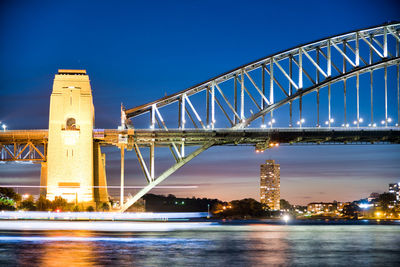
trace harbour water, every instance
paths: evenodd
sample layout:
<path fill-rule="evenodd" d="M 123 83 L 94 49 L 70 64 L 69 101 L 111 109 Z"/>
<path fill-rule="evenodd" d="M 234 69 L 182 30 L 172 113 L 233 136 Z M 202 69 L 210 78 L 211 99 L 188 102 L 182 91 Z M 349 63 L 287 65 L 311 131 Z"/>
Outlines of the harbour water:
<path fill-rule="evenodd" d="M 289 225 L 247 224 L 225 225 L 217 224 L 195 225 L 186 222 L 187 227 L 169 228 L 153 231 L 150 225 L 148 230 L 118 232 L 118 222 L 114 223 L 115 230 L 106 232 L 74 230 L 33 231 L 29 230 L 11 231 L 0 231 L 0 266 L 220 266 L 334 266 L 400 266 L 400 225 Z"/>

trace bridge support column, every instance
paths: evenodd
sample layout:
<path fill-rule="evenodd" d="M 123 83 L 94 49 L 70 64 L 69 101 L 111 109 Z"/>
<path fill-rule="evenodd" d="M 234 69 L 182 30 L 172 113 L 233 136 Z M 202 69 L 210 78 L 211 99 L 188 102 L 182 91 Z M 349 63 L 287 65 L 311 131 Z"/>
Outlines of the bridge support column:
<path fill-rule="evenodd" d="M 46 196 L 47 190 L 47 162 L 41 162 L 41 168 L 40 185 L 40 195 L 42 195 Z"/>
<path fill-rule="evenodd" d="M 122 207 L 124 203 L 124 154 L 125 146 L 123 143 L 120 147 L 121 153 L 121 179 L 120 196 L 120 207 Z"/>
<path fill-rule="evenodd" d="M 106 176 L 105 162 L 106 158 L 105 159 L 105 154 L 101 153 L 101 151 L 100 144 L 96 142 L 93 143 L 94 177 L 94 182 L 93 180 L 94 188 L 94 199 L 97 205 L 98 206 L 99 206 L 103 203 L 109 203 L 108 194 Z"/>

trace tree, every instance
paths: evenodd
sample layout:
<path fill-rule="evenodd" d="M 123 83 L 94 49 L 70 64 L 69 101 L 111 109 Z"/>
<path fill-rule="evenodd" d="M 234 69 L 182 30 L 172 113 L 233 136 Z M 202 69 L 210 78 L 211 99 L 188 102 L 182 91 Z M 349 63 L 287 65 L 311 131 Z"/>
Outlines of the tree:
<path fill-rule="evenodd" d="M 379 205 L 381 206 L 384 211 L 388 211 L 389 209 L 389 207 L 388 206 L 392 203 L 390 202 L 396 201 L 396 197 L 395 194 L 391 193 L 384 193 L 379 195 L 378 200 Z"/>
<path fill-rule="evenodd" d="M 172 194 L 168 194 L 167 198 L 174 199 L 176 198 L 176 196 Z"/>
<path fill-rule="evenodd" d="M 86 210 L 86 211 L 91 212 L 95 211 L 94 210 L 93 206 L 88 206 Z"/>
<path fill-rule="evenodd" d="M 104 202 L 103 204 L 102 202 L 101 209 L 104 211 L 109 211 L 110 207 L 109 207 L 108 203 Z"/>
<path fill-rule="evenodd" d="M 221 213 L 225 216 L 232 217 L 244 217 L 242 218 L 251 217 L 260 217 L 266 215 L 262 204 L 255 200 L 250 198 L 246 198 L 246 199 L 239 200 L 235 200 L 230 203 L 231 208 L 225 210 Z"/>
<path fill-rule="evenodd" d="M 12 188 L 8 188 L 0 187 L 0 210 L 15 210 L 15 203 L 21 200 L 21 196 L 15 192 Z"/>
<path fill-rule="evenodd" d="M 344 216 L 346 216 L 350 218 L 356 219 L 358 218 L 358 214 L 360 210 L 359 206 L 353 202 L 349 204 L 344 206 L 342 211 Z"/>
<path fill-rule="evenodd" d="M 6 197 L 0 197 L 0 210 L 15 210 L 15 201 Z"/>
<path fill-rule="evenodd" d="M 47 198 L 43 195 L 40 195 L 38 201 L 37 199 L 36 204 L 37 210 L 42 211 L 46 211 L 50 209 L 51 209 L 51 204 L 52 204 L 50 200 L 46 199 Z"/>
<path fill-rule="evenodd" d="M 280 199 L 280 209 L 283 210 L 287 210 L 289 211 L 293 209 L 293 207 L 288 201 L 284 199 Z"/>
<path fill-rule="evenodd" d="M 108 199 L 111 206 L 112 208 L 114 204 L 114 202 L 110 196 Z"/>
<path fill-rule="evenodd" d="M 8 198 L 14 200 L 16 202 L 20 201 L 21 199 L 21 195 L 15 192 L 12 188 L 0 187 L 0 197 Z"/>
<path fill-rule="evenodd" d="M 66 200 L 61 197 L 55 197 L 54 201 L 52 203 L 52 209 L 55 210 L 60 210 L 62 211 L 67 209 L 68 204 Z"/>
<path fill-rule="evenodd" d="M 33 197 L 34 196 L 29 196 L 29 198 L 25 200 L 22 201 L 19 208 L 25 210 L 31 211 L 35 211 L 36 209 L 35 203 Z"/>

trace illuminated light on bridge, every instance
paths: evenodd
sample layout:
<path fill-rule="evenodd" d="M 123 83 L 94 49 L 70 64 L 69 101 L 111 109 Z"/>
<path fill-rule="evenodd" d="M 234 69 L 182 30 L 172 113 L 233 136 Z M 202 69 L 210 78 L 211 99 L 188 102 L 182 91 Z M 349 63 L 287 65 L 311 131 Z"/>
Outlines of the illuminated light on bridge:
<path fill-rule="evenodd" d="M 212 146 L 227 145 L 252 144 L 256 146 L 256 153 L 277 146 L 269 144 L 291 144 L 302 143 L 306 144 L 383 143 L 400 143 L 399 126 L 400 120 L 399 58 L 400 23 L 392 23 L 346 33 L 298 46 L 252 62 L 187 89 L 144 105 L 126 109 L 121 106 L 121 125 L 118 130 L 98 129 L 93 131 L 94 143 L 100 146 L 118 146 L 121 152 L 121 194 L 122 212 L 127 209 L 145 194 L 198 155 Z M 0 135 L 0 146 L 3 161 L 24 161 L 45 162 L 47 158 L 47 130 L 41 131 L 9 131 Z M 124 160 L 125 150 L 134 150 L 148 184 L 124 204 Z M 169 149 L 176 162 L 156 177 L 155 157 L 160 148 Z M 395 87 L 388 85 L 388 80 L 397 81 Z M 381 94 L 383 101 L 374 101 L 377 94 Z M 367 102 L 363 97 L 359 97 L 364 94 L 372 97 Z M 143 150 L 148 151 L 148 160 L 143 157 Z M 382 127 L 371 127 L 382 120 Z M 150 120 L 143 122 L 143 118 L 148 115 Z M 397 120 L 396 126 L 390 125 L 393 120 Z M 343 127 L 332 127 L 332 122 Z M 396 98 L 397 104 L 390 100 Z M 371 117 L 364 120 L 367 116 L 369 112 Z M 397 114 L 397 118 L 393 119 L 393 114 Z M 327 120 L 328 124 L 320 123 Z M 369 128 L 362 125 L 370 124 Z"/>
<path fill-rule="evenodd" d="M 302 120 L 297 121 L 297 125 L 299 125 L 301 127 L 302 124 L 305 123 L 305 118 L 300 119 Z"/>

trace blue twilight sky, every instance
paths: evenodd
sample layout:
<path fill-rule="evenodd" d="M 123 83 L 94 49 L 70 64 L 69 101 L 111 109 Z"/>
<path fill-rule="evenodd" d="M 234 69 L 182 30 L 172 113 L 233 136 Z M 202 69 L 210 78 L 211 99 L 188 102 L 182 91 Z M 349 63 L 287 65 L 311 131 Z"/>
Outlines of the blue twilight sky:
<path fill-rule="evenodd" d="M 59 68 L 86 69 L 90 77 L 96 112 L 96 128 L 116 128 L 119 123 L 119 108 L 121 101 L 128 107 L 133 107 L 181 90 L 254 60 L 297 45 L 336 34 L 400 19 L 400 5 L 398 1 L 236 1 L 20 1 L 2 0 L 0 6 L 0 120 L 6 123 L 9 129 L 42 129 L 48 127 L 48 106 L 54 75 Z M 155 189 L 155 193 L 173 193 L 179 196 L 215 197 L 226 200 L 248 197 L 259 198 L 259 166 L 265 159 L 274 159 L 281 164 L 281 197 L 301 205 L 313 201 L 345 201 L 365 197 L 373 191 L 380 192 L 387 190 L 387 183 L 400 181 L 400 147 L 393 145 L 347 146 L 285 146 L 257 155 L 252 147 L 214 147 L 202 154 L 167 180 L 164 185 L 197 185 L 198 189 Z M 0 164 L 0 184 L 39 184 L 39 165 Z M 106 148 L 108 184 L 119 185 L 119 153 L 117 149 Z M 142 185 L 144 181 L 134 155 L 131 151 L 127 157 L 126 183 L 130 185 Z M 159 165 L 166 167 L 170 159 L 160 158 Z M 366 93 L 361 100 L 368 101 Z"/>

